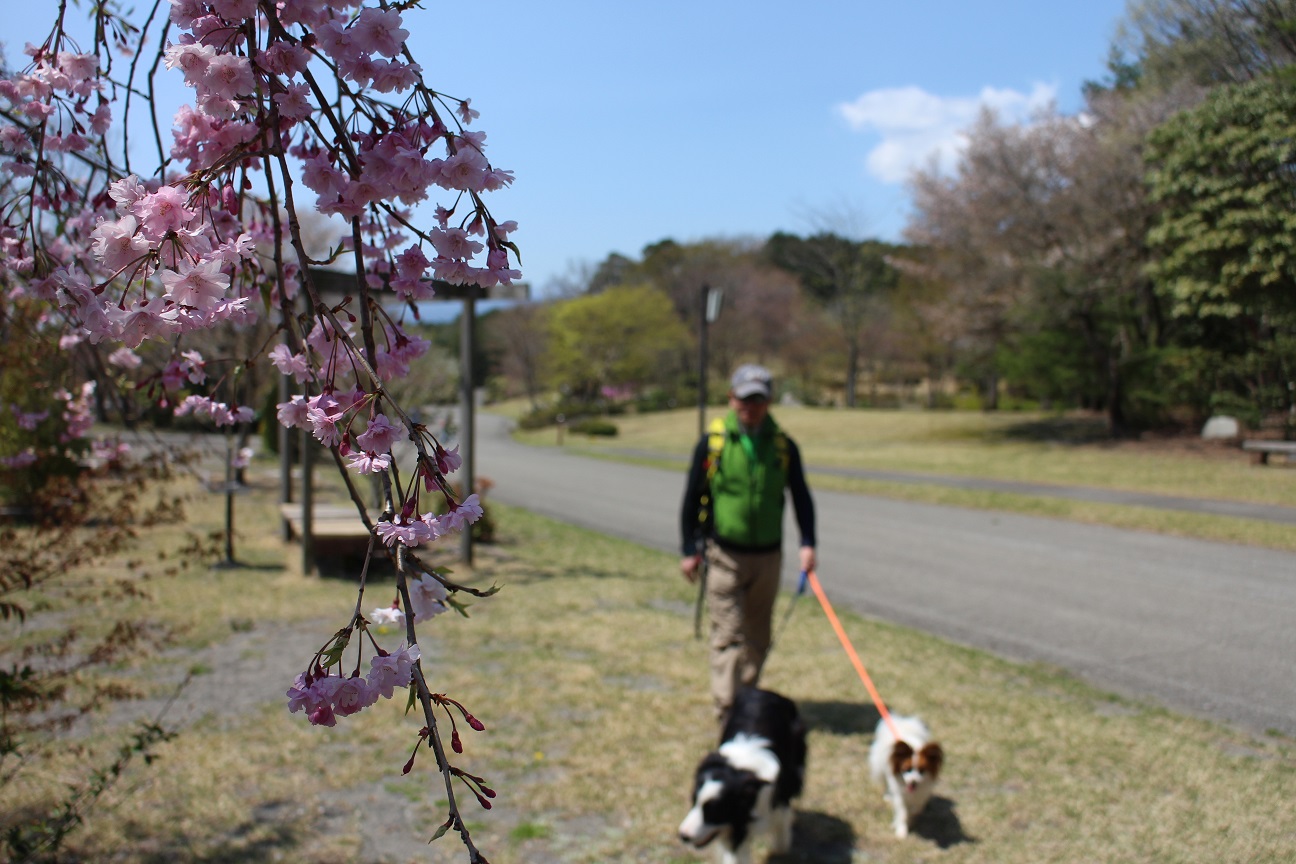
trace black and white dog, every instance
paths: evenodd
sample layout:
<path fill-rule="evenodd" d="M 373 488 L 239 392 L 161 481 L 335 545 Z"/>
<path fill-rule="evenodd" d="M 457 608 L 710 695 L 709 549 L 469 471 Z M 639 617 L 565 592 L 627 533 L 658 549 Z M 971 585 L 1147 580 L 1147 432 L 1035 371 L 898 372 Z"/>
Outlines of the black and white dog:
<path fill-rule="evenodd" d="M 718 749 L 704 757 L 696 771 L 692 800 L 693 805 L 678 829 L 681 840 L 700 849 L 718 838 L 721 864 L 747 864 L 750 860 L 750 839 L 753 833 L 768 827 L 772 853 L 786 853 L 790 848 L 793 819 L 792 802 L 803 790 L 806 759 L 806 730 L 793 701 L 772 691 L 747 688 L 738 693 L 723 731 Z"/>

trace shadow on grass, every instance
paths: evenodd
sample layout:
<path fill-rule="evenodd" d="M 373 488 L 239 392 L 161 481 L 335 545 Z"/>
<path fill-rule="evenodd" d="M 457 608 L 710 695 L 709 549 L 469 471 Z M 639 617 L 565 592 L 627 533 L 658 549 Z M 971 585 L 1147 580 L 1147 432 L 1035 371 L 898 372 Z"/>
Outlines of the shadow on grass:
<path fill-rule="evenodd" d="M 851 825 L 838 817 L 816 811 L 796 811 L 793 832 L 792 851 L 786 855 L 771 855 L 768 860 L 772 864 L 845 864 L 851 864 L 856 837 Z"/>
<path fill-rule="evenodd" d="M 978 842 L 973 838 L 965 833 L 955 809 L 955 804 L 952 800 L 939 796 L 934 796 L 914 823 L 912 831 L 914 835 L 933 842 L 941 849 L 947 849 L 960 844 Z"/>
<path fill-rule="evenodd" d="M 557 578 L 585 579 L 600 580 L 624 577 L 626 573 L 591 567 L 575 567 L 560 569 L 541 567 L 530 567 L 523 571 L 509 573 L 508 582 L 514 585 L 525 585 L 533 583 L 544 582 Z"/>
<path fill-rule="evenodd" d="M 284 572 L 285 568 L 283 564 L 251 564 L 240 561 L 236 558 L 232 563 L 226 560 L 221 560 L 209 565 L 212 569 L 237 569 L 243 571 L 254 573 L 262 573 L 267 574 Z"/>
<path fill-rule="evenodd" d="M 176 836 L 168 840 L 150 844 L 151 848 L 145 854 L 140 854 L 138 860 L 147 864 L 171 864 L 178 860 L 204 864 L 242 864 L 246 862 L 271 862 L 284 859 L 286 853 L 300 848 L 307 835 L 306 826 L 297 820 L 277 818 L 277 813 L 292 802 L 273 802 L 256 808 L 253 817 L 232 828 L 226 835 L 226 839 L 200 851 L 193 848 L 192 838 Z"/>
<path fill-rule="evenodd" d="M 872 734 L 880 718 L 880 713 L 874 705 L 855 702 L 802 700 L 798 702 L 801 713 L 812 731 L 823 731 L 834 735 Z"/>
<path fill-rule="evenodd" d="M 1011 424 L 991 434 L 991 438 L 999 438 L 1007 441 L 1077 445 L 1105 443 L 1112 441 L 1106 417 L 1079 417 L 1057 416 Z"/>

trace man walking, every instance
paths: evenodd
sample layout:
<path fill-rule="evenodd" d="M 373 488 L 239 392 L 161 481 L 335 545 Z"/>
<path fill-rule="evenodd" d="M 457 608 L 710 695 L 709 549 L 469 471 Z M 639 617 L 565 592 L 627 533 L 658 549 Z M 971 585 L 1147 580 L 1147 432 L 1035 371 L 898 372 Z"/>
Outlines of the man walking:
<path fill-rule="evenodd" d="M 710 619 L 711 690 L 718 718 L 723 722 L 739 686 L 756 686 L 771 642 L 771 620 L 778 589 L 782 558 L 782 528 L 786 490 L 790 493 L 800 534 L 799 565 L 805 571 L 815 567 L 815 535 L 814 510 L 798 447 L 778 426 L 768 412 L 772 391 L 772 377 L 765 367 L 749 364 L 738 367 L 731 380 L 728 416 L 715 420 L 694 451 L 681 512 L 682 547 L 681 572 L 691 584 L 705 572 L 705 593 Z"/>

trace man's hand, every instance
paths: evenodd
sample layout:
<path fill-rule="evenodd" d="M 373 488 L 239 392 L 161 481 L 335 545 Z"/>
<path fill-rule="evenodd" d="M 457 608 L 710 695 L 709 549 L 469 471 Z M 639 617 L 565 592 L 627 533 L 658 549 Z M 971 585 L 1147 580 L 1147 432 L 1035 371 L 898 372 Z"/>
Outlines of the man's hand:
<path fill-rule="evenodd" d="M 815 548 L 810 546 L 802 546 L 799 550 L 799 560 L 801 572 L 810 572 L 816 570 L 816 559 Z"/>
<path fill-rule="evenodd" d="M 697 582 L 701 561 L 701 555 L 685 556 L 680 560 L 680 569 L 686 581 L 692 584 Z"/>

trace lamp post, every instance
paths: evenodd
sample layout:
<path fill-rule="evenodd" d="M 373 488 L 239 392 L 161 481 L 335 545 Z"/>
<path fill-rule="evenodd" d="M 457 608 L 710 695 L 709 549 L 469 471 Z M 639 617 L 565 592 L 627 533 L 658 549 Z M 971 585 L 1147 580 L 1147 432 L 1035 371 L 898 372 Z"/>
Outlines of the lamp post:
<path fill-rule="evenodd" d="M 705 434 L 707 399 L 707 344 L 708 326 L 718 318 L 723 295 L 722 289 L 712 287 L 704 283 L 701 288 L 699 302 L 699 398 L 698 407 L 699 439 Z"/>

